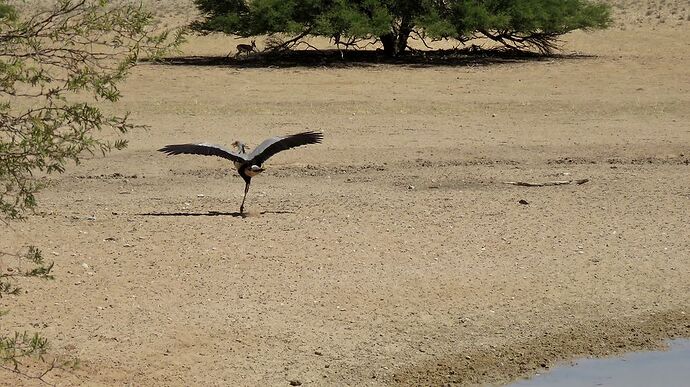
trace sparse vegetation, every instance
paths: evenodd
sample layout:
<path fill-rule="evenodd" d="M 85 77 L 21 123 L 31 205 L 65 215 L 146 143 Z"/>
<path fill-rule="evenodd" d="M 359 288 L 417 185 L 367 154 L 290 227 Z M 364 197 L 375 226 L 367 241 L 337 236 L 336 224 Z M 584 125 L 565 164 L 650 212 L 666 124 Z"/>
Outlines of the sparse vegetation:
<path fill-rule="evenodd" d="M 27 378 L 41 380 L 51 371 L 57 368 L 71 367 L 76 365 L 76 359 L 63 359 L 59 357 L 46 358 L 49 347 L 48 339 L 36 332 L 31 333 L 25 332 L 16 332 L 12 335 L 6 336 L 0 336 L 0 368 L 20 374 Z M 23 278 L 53 279 L 52 273 L 53 263 L 46 263 L 40 250 L 31 245 L 25 252 L 14 254 L 0 252 L 0 258 L 3 258 L 3 263 L 8 257 L 17 260 L 17 266 L 0 267 L 0 298 L 10 295 L 18 295 L 22 289 L 17 282 Z M 28 359 L 37 359 L 46 364 L 36 374 L 30 372 L 23 364 Z M 9 312 L 5 310 L 0 310 L 0 318 Z"/>

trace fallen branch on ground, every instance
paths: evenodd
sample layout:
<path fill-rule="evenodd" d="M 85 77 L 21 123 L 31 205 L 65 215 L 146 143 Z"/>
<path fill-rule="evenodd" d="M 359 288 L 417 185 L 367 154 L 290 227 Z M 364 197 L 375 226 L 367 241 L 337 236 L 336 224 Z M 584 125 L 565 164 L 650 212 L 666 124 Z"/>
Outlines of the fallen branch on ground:
<path fill-rule="evenodd" d="M 503 184 L 508 184 L 520 186 L 533 187 L 553 186 L 574 184 L 579 185 L 586 183 L 590 180 L 588 179 L 579 179 L 575 180 L 552 181 L 540 183 L 527 182 L 515 181 L 507 181 Z"/>

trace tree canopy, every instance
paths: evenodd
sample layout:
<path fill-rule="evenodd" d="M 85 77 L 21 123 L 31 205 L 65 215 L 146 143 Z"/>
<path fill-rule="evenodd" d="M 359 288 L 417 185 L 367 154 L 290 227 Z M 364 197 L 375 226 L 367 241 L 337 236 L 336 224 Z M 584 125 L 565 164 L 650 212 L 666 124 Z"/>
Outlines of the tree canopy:
<path fill-rule="evenodd" d="M 488 38 L 510 48 L 517 49 L 536 49 L 543 53 L 551 53 L 556 47 L 555 43 L 558 36 L 573 30 L 604 28 L 611 22 L 609 6 L 589 0 L 195 0 L 196 7 L 205 15 L 204 20 L 193 24 L 194 29 L 204 32 L 217 31 L 246 37 L 267 34 L 288 34 L 290 38 L 287 43 L 294 43 L 307 36 L 323 36 L 331 38 L 337 45 L 354 46 L 363 41 L 371 41 L 382 44 L 386 55 L 395 56 L 403 53 L 408 46 L 408 39 L 415 36 L 424 39 L 455 39 L 463 43 L 478 37 Z"/>

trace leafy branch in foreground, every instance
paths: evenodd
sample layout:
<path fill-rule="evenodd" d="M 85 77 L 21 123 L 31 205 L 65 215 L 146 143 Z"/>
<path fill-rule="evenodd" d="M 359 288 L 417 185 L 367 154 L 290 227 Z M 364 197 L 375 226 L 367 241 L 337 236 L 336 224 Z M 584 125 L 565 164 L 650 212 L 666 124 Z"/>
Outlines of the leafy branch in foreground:
<path fill-rule="evenodd" d="M 38 11 L 25 17 L 0 0 L 0 216 L 8 219 L 19 218 L 36 206 L 35 193 L 41 188 L 40 181 L 33 176 L 37 172 L 49 173 L 63 172 L 68 161 L 78 162 L 84 153 L 106 152 L 125 147 L 127 143 L 123 138 L 112 141 L 97 138 L 97 131 L 109 129 L 122 134 L 141 126 L 132 124 L 126 114 L 116 115 L 106 114 L 92 102 L 85 101 L 116 102 L 120 96 L 119 85 L 140 57 L 156 59 L 177 47 L 182 42 L 182 33 L 154 32 L 152 15 L 140 5 L 124 4 L 112 5 L 105 1 L 89 0 L 60 0 L 50 9 Z"/>
<path fill-rule="evenodd" d="M 0 0 L 0 221 L 22 218 L 37 205 L 34 194 L 42 187 L 36 175 L 64 172 L 68 161 L 78 163 L 83 154 L 104 153 L 127 146 L 123 138 L 110 141 L 97 137 L 101 130 L 110 130 L 120 134 L 141 126 L 130 123 L 127 114 L 106 114 L 101 109 L 104 103 L 117 101 L 121 95 L 118 86 L 141 57 L 156 60 L 182 43 L 182 32 L 171 33 L 154 31 L 152 14 L 137 5 L 123 3 L 111 4 L 104 0 L 56 0 L 47 8 L 18 10 L 4 0 Z M 48 360 L 48 340 L 37 333 L 15 333 L 11 335 L 0 329 L 0 370 L 8 370 L 29 379 L 46 382 L 45 377 L 53 369 L 76 365 L 75 361 L 65 361 L 53 356 Z M 0 296 L 20 294 L 19 280 L 29 278 L 52 279 L 53 263 L 46 264 L 38 248 L 31 247 L 24 254 L 0 253 Z M 17 265 L 6 265 L 7 260 L 17 260 Z M 8 312 L 0 311 L 0 318 Z"/>
<path fill-rule="evenodd" d="M 42 359 L 47 352 L 48 344 L 48 340 L 40 336 L 36 333 L 32 335 L 25 332 L 21 334 L 17 332 L 13 337 L 6 337 L 0 338 L 0 363 L 5 368 L 7 364 L 11 364 L 12 370 L 18 372 L 21 364 L 20 359 L 26 358 L 30 356 L 35 356 Z"/>
<path fill-rule="evenodd" d="M 61 359 L 57 357 L 47 358 L 49 347 L 48 340 L 37 333 L 31 334 L 26 332 L 20 333 L 16 332 L 13 337 L 4 337 L 0 338 L 0 368 L 20 375 L 25 378 L 37 380 L 47 383 L 45 376 L 57 369 L 77 368 L 78 364 L 78 360 L 69 360 Z M 23 361 L 30 358 L 39 360 L 48 366 L 41 367 L 39 371 L 32 373 L 27 370 Z"/>
<path fill-rule="evenodd" d="M 16 279 L 31 277 L 43 279 L 55 279 L 51 273 L 54 263 L 46 264 L 41 251 L 34 246 L 30 246 L 25 254 L 13 254 L 0 252 L 0 257 L 5 256 L 12 256 L 19 259 L 20 262 L 27 261 L 33 266 L 29 269 L 24 269 L 21 267 L 9 267 L 0 272 L 0 299 L 4 294 L 13 295 L 17 295 L 21 289 L 16 284 Z"/>
<path fill-rule="evenodd" d="M 62 369 L 77 366 L 76 360 L 64 360 L 57 357 L 47 358 L 49 346 L 48 339 L 37 333 L 30 334 L 26 332 L 21 333 L 15 332 L 13 336 L 0 336 L 0 368 L 20 375 L 25 378 L 39 380 L 45 382 L 44 377 L 50 372 L 56 369 Z M 54 263 L 46 263 L 40 251 L 32 245 L 23 253 L 14 254 L 0 252 L 0 257 L 12 257 L 18 261 L 17 267 L 2 267 L 0 273 L 0 299 L 5 295 L 18 295 L 21 289 L 16 283 L 21 278 L 53 279 L 51 272 Z M 43 366 L 33 373 L 23 364 L 28 359 L 35 359 L 48 366 Z M 7 311 L 0 311 L 0 317 L 6 315 Z"/>

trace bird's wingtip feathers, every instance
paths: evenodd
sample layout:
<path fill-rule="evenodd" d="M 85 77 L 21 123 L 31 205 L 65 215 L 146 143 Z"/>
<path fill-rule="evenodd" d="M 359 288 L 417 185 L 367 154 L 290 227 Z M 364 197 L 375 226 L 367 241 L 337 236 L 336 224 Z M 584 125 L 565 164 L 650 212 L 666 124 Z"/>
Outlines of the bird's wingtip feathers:
<path fill-rule="evenodd" d="M 307 137 L 311 144 L 312 143 L 320 143 L 323 139 L 323 133 L 321 132 L 312 131 L 308 131 L 295 135 L 298 136 L 302 136 Z"/>
<path fill-rule="evenodd" d="M 171 145 L 165 145 L 165 146 L 159 149 L 157 149 L 157 151 L 165 153 L 167 153 L 171 151 Z"/>
<path fill-rule="evenodd" d="M 167 155 L 173 155 L 178 153 L 178 149 L 175 149 L 180 146 L 178 145 L 165 145 L 165 146 L 157 150 L 158 151 L 166 154 Z"/>

